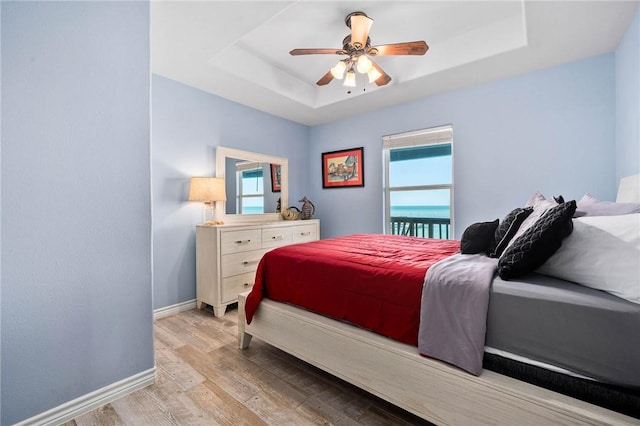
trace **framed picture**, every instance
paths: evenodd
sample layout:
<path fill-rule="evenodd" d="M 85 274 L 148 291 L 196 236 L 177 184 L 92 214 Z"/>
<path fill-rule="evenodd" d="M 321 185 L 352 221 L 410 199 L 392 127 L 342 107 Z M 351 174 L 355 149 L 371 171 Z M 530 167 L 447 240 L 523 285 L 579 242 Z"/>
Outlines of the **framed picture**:
<path fill-rule="evenodd" d="M 323 153 L 322 154 L 322 176 L 323 188 L 356 187 L 364 187 L 363 147 L 350 149 Z"/>
<path fill-rule="evenodd" d="M 281 192 L 281 165 L 273 164 L 270 165 L 271 169 L 271 186 L 272 192 Z"/>

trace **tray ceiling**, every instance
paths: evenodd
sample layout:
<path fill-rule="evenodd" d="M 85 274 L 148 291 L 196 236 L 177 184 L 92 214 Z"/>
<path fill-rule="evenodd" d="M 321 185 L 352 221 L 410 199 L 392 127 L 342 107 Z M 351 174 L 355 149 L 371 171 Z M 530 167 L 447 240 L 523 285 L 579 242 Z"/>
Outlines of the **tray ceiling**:
<path fill-rule="evenodd" d="M 314 125 L 439 93 L 585 58 L 614 50 L 632 19 L 638 5 L 637 1 L 541 2 L 501 1 L 425 1 L 421 2 L 381 1 L 359 2 L 300 1 L 290 2 L 200 1 L 153 1 L 151 9 L 152 72 L 248 106 L 304 124 Z M 343 57 L 336 55 L 289 56 L 292 48 L 341 48 L 343 39 L 350 31 L 343 22 L 347 13 L 362 10 L 374 20 L 370 34 L 372 45 L 425 39 L 430 48 L 425 56 L 397 56 L 381 57 L 375 60 L 392 78 L 390 85 L 379 87 L 358 78 L 358 85 L 351 93 L 337 80 L 321 88 L 314 83 Z"/>

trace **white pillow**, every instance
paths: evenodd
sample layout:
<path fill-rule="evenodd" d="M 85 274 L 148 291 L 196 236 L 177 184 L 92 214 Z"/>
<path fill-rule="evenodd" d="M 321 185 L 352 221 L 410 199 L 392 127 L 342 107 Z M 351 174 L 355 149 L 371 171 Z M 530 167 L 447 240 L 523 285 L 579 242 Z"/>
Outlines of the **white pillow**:
<path fill-rule="evenodd" d="M 596 216 L 573 219 L 574 227 L 572 234 L 564 240 L 559 250 L 539 268 L 537 272 L 567 280 L 589 287 L 607 292 L 640 305 L 640 213 L 617 216 Z"/>

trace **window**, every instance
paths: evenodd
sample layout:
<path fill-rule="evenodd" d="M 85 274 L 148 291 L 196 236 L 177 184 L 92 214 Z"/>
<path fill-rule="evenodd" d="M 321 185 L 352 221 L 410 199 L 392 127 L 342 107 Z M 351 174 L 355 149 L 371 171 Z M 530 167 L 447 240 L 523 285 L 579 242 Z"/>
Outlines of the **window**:
<path fill-rule="evenodd" d="M 448 239 L 452 237 L 453 185 L 452 160 L 452 125 L 383 137 L 385 217 L 385 233 L 430 238 Z"/>
<path fill-rule="evenodd" d="M 263 169 L 260 163 L 251 162 L 236 163 L 237 183 L 237 212 L 244 214 L 259 214 L 264 213 L 263 175 Z"/>

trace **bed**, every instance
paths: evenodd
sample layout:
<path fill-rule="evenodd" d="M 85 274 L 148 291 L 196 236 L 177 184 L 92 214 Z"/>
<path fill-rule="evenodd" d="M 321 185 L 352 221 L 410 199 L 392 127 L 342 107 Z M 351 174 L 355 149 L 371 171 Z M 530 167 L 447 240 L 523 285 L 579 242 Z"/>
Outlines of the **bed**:
<path fill-rule="evenodd" d="M 544 375 L 553 366 L 553 374 L 575 377 L 577 381 L 613 381 L 615 391 L 621 386 L 623 396 L 636 395 L 638 362 L 633 353 L 626 357 L 620 355 L 629 365 L 617 366 L 612 362 L 591 363 L 595 356 L 576 357 L 575 351 L 594 350 L 587 337 L 581 338 L 572 327 L 558 327 L 552 320 L 567 310 L 567 301 L 573 301 L 573 321 L 593 321 L 594 326 L 601 323 L 627 321 L 623 328 L 629 339 L 637 339 L 640 314 L 640 304 L 629 302 L 605 292 L 544 275 L 529 274 L 518 279 L 503 280 L 497 277 L 492 281 L 487 317 L 485 360 L 485 369 L 477 376 L 442 361 L 420 355 L 413 341 L 384 336 L 353 325 L 339 313 L 330 314 L 343 320 L 339 321 L 290 304 L 268 299 L 261 300 L 257 311 L 250 298 L 249 307 L 253 314 L 251 324 L 247 323 L 245 307 L 249 293 L 241 294 L 239 302 L 239 347 L 248 348 L 252 336 L 258 338 L 436 424 L 640 424 L 640 420 L 527 382 L 539 383 L 529 375 L 518 373 L 521 366 L 542 370 Z M 635 176 L 621 181 L 619 201 L 637 201 L 640 176 Z M 561 345 L 566 339 L 578 340 L 578 345 L 571 351 L 559 351 L 549 356 L 550 349 Z M 537 328 L 531 328 L 531 322 L 516 323 L 513 318 L 539 313 Z M 593 313 L 603 311 L 598 306 L 606 306 L 604 320 Z M 570 362 L 578 357 L 585 364 L 577 367 Z M 528 339 L 509 338 L 509 334 L 527 335 Z M 609 346 L 626 339 L 612 339 L 603 346 Z M 632 343 L 632 350 L 640 350 L 640 344 Z M 590 374 L 574 374 L 576 369 Z M 548 323 L 540 322 L 540 317 L 549 319 Z M 523 354 L 519 359 L 508 355 Z"/>

